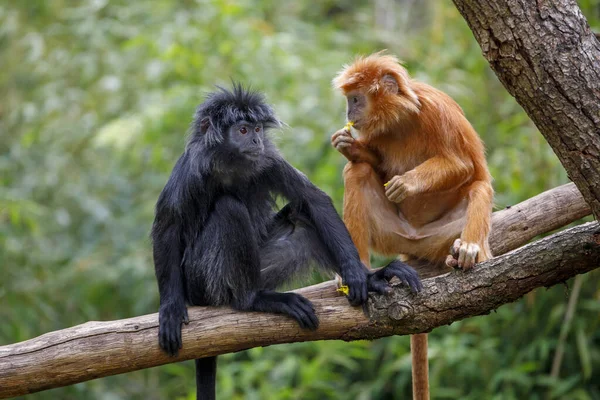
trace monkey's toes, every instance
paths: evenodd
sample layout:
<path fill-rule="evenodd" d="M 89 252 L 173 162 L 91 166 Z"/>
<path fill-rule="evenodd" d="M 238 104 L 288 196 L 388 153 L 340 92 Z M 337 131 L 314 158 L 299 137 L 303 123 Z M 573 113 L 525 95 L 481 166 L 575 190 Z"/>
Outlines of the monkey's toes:
<path fill-rule="evenodd" d="M 481 248 L 476 244 L 463 241 L 460 239 L 456 239 L 453 244 L 450 250 L 450 254 L 446 260 L 446 265 L 456 268 L 466 270 L 471 269 L 477 261 L 477 258 Z"/>
<path fill-rule="evenodd" d="M 458 265 L 458 260 L 451 254 L 449 254 L 446 259 L 445 262 L 446 266 L 453 268 L 456 268 Z"/>

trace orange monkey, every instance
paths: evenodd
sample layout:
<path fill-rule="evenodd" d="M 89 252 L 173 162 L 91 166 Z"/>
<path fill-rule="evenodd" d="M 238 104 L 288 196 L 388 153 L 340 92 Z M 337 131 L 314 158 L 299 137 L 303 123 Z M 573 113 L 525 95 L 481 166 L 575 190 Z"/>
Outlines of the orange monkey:
<path fill-rule="evenodd" d="M 358 132 L 358 139 L 352 137 L 348 126 L 332 135 L 332 145 L 349 160 L 344 170 L 344 219 L 363 263 L 370 267 L 369 249 L 384 255 L 401 255 L 408 263 L 421 261 L 468 270 L 476 263 L 492 257 L 488 243 L 493 199 L 493 191 L 485 157 L 483 143 L 456 102 L 446 94 L 424 83 L 413 81 L 395 57 L 378 53 L 365 57 L 360 57 L 351 65 L 344 68 L 332 82 L 347 97 L 347 119 Z M 413 390 L 415 398 L 428 398 L 426 334 L 411 336 L 413 351 Z M 415 364 L 415 357 L 420 358 L 420 365 Z"/>

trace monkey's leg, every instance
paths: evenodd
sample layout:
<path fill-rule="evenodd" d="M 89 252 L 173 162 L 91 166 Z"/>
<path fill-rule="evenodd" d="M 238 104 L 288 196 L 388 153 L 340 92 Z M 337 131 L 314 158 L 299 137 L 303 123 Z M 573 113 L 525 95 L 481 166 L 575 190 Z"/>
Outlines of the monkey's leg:
<path fill-rule="evenodd" d="M 427 255 L 432 245 L 436 240 L 435 236 L 418 240 L 410 238 L 413 230 L 409 223 L 400 217 L 396 204 L 387 199 L 383 183 L 373 168 L 368 163 L 348 163 L 344 170 L 345 191 L 344 198 L 344 221 L 358 250 L 362 261 L 369 267 L 369 248 L 386 255 L 395 255 L 405 253 L 418 256 Z"/>
<path fill-rule="evenodd" d="M 348 162 L 343 170 L 344 185 L 343 218 L 359 254 L 360 259 L 366 266 L 370 268 L 369 246 L 370 246 L 370 227 L 371 223 L 368 194 L 364 188 L 370 185 L 375 173 L 372 167 L 366 163 L 358 163 Z"/>
<path fill-rule="evenodd" d="M 306 216 L 302 214 L 298 204 L 290 203 L 283 208 L 273 219 L 269 227 L 269 237 L 261 247 L 261 287 L 265 289 L 274 289 L 295 278 L 300 278 L 310 270 L 311 262 L 317 266 L 330 269 L 334 262 L 333 258 L 320 240 L 316 231 Z"/>
<path fill-rule="evenodd" d="M 217 305 L 228 304 L 236 310 L 266 312 L 286 315 L 296 320 L 302 328 L 316 329 L 318 321 L 312 305 L 306 298 L 294 293 L 280 293 L 261 289 L 260 268 L 261 258 L 258 240 L 259 235 L 245 205 L 232 196 L 223 196 L 215 202 L 214 209 L 201 232 L 200 245 L 194 254 L 195 268 L 189 272 L 188 281 L 202 283 L 189 289 L 200 288 L 202 293 L 197 294 L 198 299 L 206 299 L 204 305 Z"/>
<path fill-rule="evenodd" d="M 491 226 L 491 216 L 493 200 L 493 190 L 490 184 L 484 181 L 475 181 L 466 189 L 468 192 L 468 205 L 466 213 L 466 223 L 460 238 L 456 239 L 451 249 L 451 254 L 447 259 L 447 265 L 452 266 L 456 266 L 466 270 L 472 268 L 475 263 L 484 261 L 492 257 L 488 239 Z"/>
<path fill-rule="evenodd" d="M 363 254 L 360 246 L 366 247 L 366 257 L 368 261 L 368 249 L 370 244 L 380 252 L 389 254 L 410 252 L 414 251 L 417 242 L 408 240 L 396 232 L 404 232 L 406 228 L 399 219 L 396 206 L 386 198 L 383 184 L 372 167 L 365 163 L 348 163 L 344 171 L 345 190 L 344 205 L 344 219 L 363 260 Z M 427 345 L 427 334 L 411 335 L 411 344 L 413 372 L 413 400 L 429 400 Z"/>
<path fill-rule="evenodd" d="M 314 265 L 325 270 L 343 273 L 340 266 L 336 266 L 335 261 L 324 244 L 315 227 L 299 205 L 291 203 L 285 206 L 276 216 L 269 227 L 269 238 L 261 247 L 261 287 L 268 289 L 273 289 L 298 276 L 309 271 L 309 266 Z M 422 287 L 417 274 L 411 267 L 397 259 L 385 267 L 373 272 L 364 271 L 367 275 L 367 290 L 386 294 L 390 289 L 388 282 L 395 277 L 415 291 L 419 291 Z M 350 286 L 350 297 L 354 288 Z"/>

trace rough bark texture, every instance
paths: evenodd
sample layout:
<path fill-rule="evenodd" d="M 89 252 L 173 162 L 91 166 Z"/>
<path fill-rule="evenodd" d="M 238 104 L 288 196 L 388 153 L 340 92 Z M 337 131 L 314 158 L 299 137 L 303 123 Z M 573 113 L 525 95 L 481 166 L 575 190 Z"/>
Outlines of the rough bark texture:
<path fill-rule="evenodd" d="M 600 124 L 600 43 L 590 29 L 575 0 L 452 0 L 469 25 L 491 67 L 509 92 L 525 110 L 558 156 L 569 176 L 577 186 L 590 206 L 597 219 L 600 215 Z"/>
<path fill-rule="evenodd" d="M 494 213 L 492 219 L 492 229 L 490 237 L 490 244 L 493 254 L 497 256 L 519 247 L 540 234 L 546 233 L 562 227 L 578 219 L 590 215 L 591 211 L 581 194 L 573 183 L 569 183 L 542 193 L 518 204 Z"/>
<path fill-rule="evenodd" d="M 492 219 L 492 229 L 490 237 L 490 244 L 492 252 L 495 256 L 501 255 L 526 243 L 538 235 L 549 232 L 564 226 L 591 213 L 589 205 L 585 201 L 573 183 L 569 183 L 542 193 L 518 204 L 494 213 Z M 422 278 L 427 278 L 440 275 L 448 272 L 450 268 L 427 264 L 414 265 Z"/>
<path fill-rule="evenodd" d="M 424 290 L 416 296 L 404 287 L 396 285 L 389 296 L 372 296 L 364 309 L 350 307 L 345 298 L 337 294 L 333 281 L 302 290 L 314 303 L 321 322 L 317 332 L 304 331 L 288 318 L 271 314 L 235 312 L 227 308 L 192 307 L 189 311 L 190 322 L 183 330 L 184 347 L 177 358 L 170 358 L 159 349 L 157 340 L 158 326 L 157 314 L 110 322 L 90 322 L 70 328 L 46 334 L 34 339 L 0 348 L 0 398 L 16 396 L 102 377 L 184 360 L 238 351 L 253 347 L 304 341 L 338 339 L 346 340 L 371 339 L 393 335 L 402 335 L 428 331 L 464 318 L 488 313 L 501 305 L 515 300 L 535 288 L 560 283 L 575 275 L 592 270 L 600 265 L 600 226 L 596 223 L 589 223 L 559 233 L 478 265 L 470 273 L 453 272 L 423 281 Z"/>

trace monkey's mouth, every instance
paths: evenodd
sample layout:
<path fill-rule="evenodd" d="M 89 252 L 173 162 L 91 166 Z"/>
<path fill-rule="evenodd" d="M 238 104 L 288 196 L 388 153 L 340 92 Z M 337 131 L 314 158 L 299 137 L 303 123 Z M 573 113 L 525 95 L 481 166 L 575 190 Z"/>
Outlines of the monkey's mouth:
<path fill-rule="evenodd" d="M 359 130 L 361 126 L 361 121 L 359 120 L 354 120 L 352 126 L 355 129 Z"/>
<path fill-rule="evenodd" d="M 262 155 L 263 152 L 260 150 L 249 150 L 243 152 L 243 155 L 245 158 L 253 161 L 259 159 Z"/>

